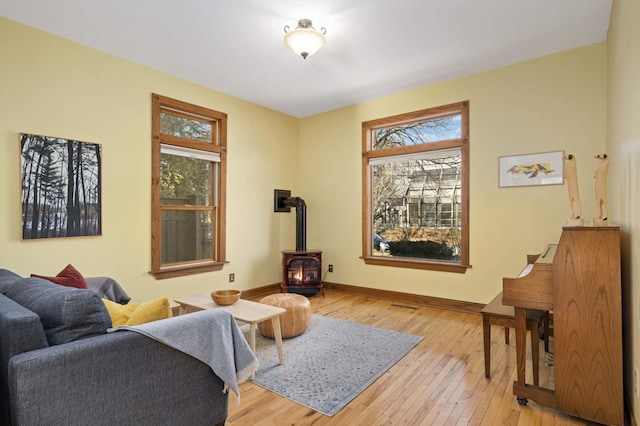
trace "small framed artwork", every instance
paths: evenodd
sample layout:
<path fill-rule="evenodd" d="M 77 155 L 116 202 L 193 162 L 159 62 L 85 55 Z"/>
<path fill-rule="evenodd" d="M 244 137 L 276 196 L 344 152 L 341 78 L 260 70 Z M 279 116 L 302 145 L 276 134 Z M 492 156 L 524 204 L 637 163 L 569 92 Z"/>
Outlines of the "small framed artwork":
<path fill-rule="evenodd" d="M 97 236 L 102 234 L 101 211 L 101 144 L 29 134 L 20 134 L 21 160 L 22 217 L 21 234 L 23 240 L 85 236 Z"/>
<path fill-rule="evenodd" d="M 499 187 L 511 187 L 522 186 L 563 184 L 564 151 L 550 152 L 507 156 L 499 157 Z"/>

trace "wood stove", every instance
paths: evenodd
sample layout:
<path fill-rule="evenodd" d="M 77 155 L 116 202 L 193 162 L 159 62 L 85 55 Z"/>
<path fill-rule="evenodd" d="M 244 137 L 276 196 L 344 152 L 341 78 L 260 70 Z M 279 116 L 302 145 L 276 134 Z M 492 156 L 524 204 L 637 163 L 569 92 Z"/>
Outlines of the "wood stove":
<path fill-rule="evenodd" d="M 324 297 L 324 292 L 322 278 L 322 251 L 316 250 L 306 250 L 302 251 L 294 250 L 284 250 L 282 254 L 283 277 L 281 287 L 281 292 L 285 292 L 301 293 L 305 294 L 310 293 L 317 294 L 318 290 Z"/>
<path fill-rule="evenodd" d="M 315 295 L 320 291 L 324 297 L 322 274 L 322 250 L 306 250 L 306 204 L 301 197 L 291 197 L 290 190 L 276 190 L 274 192 L 274 212 L 289 212 L 291 207 L 296 208 L 296 249 L 282 251 L 282 260 L 283 276 L 281 286 L 281 293 L 292 292 L 307 295 Z"/>

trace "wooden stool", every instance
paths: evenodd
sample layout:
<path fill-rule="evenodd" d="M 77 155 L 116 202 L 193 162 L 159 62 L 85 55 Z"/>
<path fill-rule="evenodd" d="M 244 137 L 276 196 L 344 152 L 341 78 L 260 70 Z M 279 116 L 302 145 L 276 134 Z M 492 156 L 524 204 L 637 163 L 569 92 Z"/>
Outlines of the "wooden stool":
<path fill-rule="evenodd" d="M 501 291 L 493 300 L 482 309 L 483 323 L 484 356 L 485 364 L 485 377 L 490 379 L 490 355 L 491 325 L 503 326 L 505 331 L 505 344 L 509 344 L 509 328 L 515 328 L 515 312 L 514 307 L 502 305 L 502 299 L 503 295 Z M 527 314 L 526 329 L 530 331 L 531 341 L 534 385 L 538 386 L 539 380 L 539 329 L 541 325 L 544 327 L 544 341 L 545 353 L 549 350 L 548 342 L 549 332 L 549 313 L 545 311 L 527 309 Z"/>
<path fill-rule="evenodd" d="M 309 325 L 311 312 L 309 300 L 305 297 L 294 293 L 281 293 L 267 296 L 261 299 L 260 303 L 278 307 L 286 309 L 286 311 L 280 318 L 280 325 L 282 338 L 288 338 L 297 336 L 305 332 Z M 264 337 L 273 338 L 274 334 L 271 321 L 266 321 L 258 324 L 258 328 Z"/>

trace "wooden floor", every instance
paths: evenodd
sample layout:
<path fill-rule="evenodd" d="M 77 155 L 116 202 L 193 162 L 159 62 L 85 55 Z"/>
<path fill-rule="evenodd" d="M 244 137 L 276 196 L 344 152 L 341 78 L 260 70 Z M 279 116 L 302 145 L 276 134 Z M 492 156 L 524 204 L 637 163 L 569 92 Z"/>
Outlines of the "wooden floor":
<path fill-rule="evenodd" d="M 585 425 L 590 423 L 560 413 L 530 401 L 527 406 L 520 406 L 512 393 L 512 385 L 516 377 L 515 354 L 515 337 L 512 329 L 510 344 L 505 345 L 501 327 L 492 327 L 491 379 L 485 379 L 481 316 L 423 307 L 396 306 L 390 301 L 350 295 L 328 289 L 324 298 L 317 296 L 310 298 L 313 313 L 422 336 L 424 340 L 400 361 L 333 417 L 329 417 L 273 393 L 249 382 L 240 385 L 241 404 L 237 407 L 233 395 L 229 399 L 229 413 L 226 425 L 232 426 L 253 425 L 448 425 Z M 552 368 L 540 365 L 540 386 L 552 387 Z M 532 384 L 531 365 L 527 364 L 527 382 Z"/>

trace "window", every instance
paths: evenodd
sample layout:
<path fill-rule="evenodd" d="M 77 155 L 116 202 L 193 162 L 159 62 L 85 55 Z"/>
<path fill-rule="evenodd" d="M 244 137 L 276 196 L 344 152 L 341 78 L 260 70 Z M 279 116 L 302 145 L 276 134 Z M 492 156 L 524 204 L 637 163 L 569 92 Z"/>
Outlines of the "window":
<path fill-rule="evenodd" d="M 153 93 L 152 100 L 152 273 L 159 279 L 223 269 L 225 261 L 225 200 L 226 166 L 226 114 L 165 97 Z"/>
<path fill-rule="evenodd" d="M 465 272 L 469 265 L 469 172 L 469 103 L 465 102 L 369 121 L 363 123 L 363 260 L 368 264 L 458 272 Z"/>

